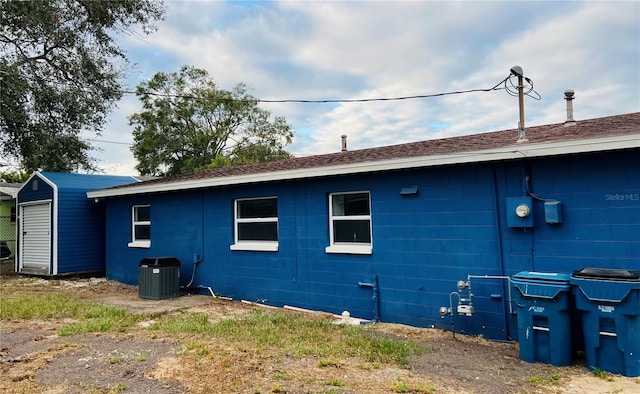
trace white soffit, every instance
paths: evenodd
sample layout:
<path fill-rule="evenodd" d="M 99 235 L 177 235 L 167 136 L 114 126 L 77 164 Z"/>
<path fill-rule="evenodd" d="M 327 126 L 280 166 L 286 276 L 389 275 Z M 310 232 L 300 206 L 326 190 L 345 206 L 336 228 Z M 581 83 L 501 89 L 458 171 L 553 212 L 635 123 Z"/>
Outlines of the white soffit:
<path fill-rule="evenodd" d="M 638 148 L 640 147 L 640 134 L 620 136 L 533 144 L 525 143 L 518 145 L 483 150 L 391 159 L 330 166 L 322 166 L 270 172 L 266 172 L 161 183 L 142 184 L 122 188 L 98 190 L 87 193 L 88 198 L 98 198 L 195 189 L 211 187 L 308 178 L 353 174 L 456 164 L 463 164 L 572 154 Z"/>

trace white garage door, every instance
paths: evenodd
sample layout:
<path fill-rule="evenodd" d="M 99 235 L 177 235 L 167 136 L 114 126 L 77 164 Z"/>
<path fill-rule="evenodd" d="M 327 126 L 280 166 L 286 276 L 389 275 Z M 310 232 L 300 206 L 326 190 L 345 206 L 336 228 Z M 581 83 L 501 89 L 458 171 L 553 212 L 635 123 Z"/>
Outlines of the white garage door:
<path fill-rule="evenodd" d="M 49 274 L 51 250 L 51 214 L 50 203 L 46 203 L 22 206 L 21 225 L 22 232 L 21 237 L 21 250 L 20 257 L 22 272 L 28 272 Z"/>

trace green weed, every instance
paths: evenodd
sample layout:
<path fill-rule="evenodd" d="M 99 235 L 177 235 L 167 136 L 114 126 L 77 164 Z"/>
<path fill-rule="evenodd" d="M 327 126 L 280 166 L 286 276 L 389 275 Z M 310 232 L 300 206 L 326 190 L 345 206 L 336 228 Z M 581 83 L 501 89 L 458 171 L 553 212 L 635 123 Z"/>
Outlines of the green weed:
<path fill-rule="evenodd" d="M 279 371 L 276 371 L 273 375 L 274 379 L 279 380 L 289 380 L 288 376 L 283 372 Z"/>
<path fill-rule="evenodd" d="M 603 370 L 601 368 L 595 367 L 592 370 L 592 374 L 598 378 L 610 381 L 613 379 L 611 373 Z"/>
<path fill-rule="evenodd" d="M 393 391 L 397 393 L 409 393 L 411 390 L 409 384 L 402 380 L 398 379 L 396 379 L 393 384 Z"/>
<path fill-rule="evenodd" d="M 559 383 L 560 379 L 560 375 L 556 373 L 554 373 L 550 375 L 545 377 L 546 376 L 532 376 L 528 378 L 528 380 L 532 385 L 537 386 L 544 386 L 555 385 Z"/>
<path fill-rule="evenodd" d="M 110 393 L 119 393 L 127 390 L 128 386 L 126 384 L 122 383 L 119 383 L 114 386 L 113 386 L 109 392 Z"/>
<path fill-rule="evenodd" d="M 334 358 L 327 358 L 325 359 L 321 359 L 318 363 L 319 366 L 322 367 L 339 367 L 340 365 L 340 361 Z"/>
<path fill-rule="evenodd" d="M 328 381 L 323 384 L 330 386 L 341 387 L 345 386 L 345 383 L 344 383 L 338 379 L 332 379 Z"/>

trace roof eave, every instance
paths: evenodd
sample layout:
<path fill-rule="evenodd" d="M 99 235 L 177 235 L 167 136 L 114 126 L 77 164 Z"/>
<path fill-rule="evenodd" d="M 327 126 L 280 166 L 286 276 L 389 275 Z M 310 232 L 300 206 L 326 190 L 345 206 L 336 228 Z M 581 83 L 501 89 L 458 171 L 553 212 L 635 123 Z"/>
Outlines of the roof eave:
<path fill-rule="evenodd" d="M 279 171 L 181 181 L 169 183 L 157 183 L 146 185 L 142 183 L 138 185 L 124 188 L 98 190 L 86 193 L 88 198 L 95 198 L 112 197 L 172 191 L 190 190 L 213 187 L 266 182 L 353 174 L 456 164 L 464 164 L 550 156 L 640 148 L 640 134 L 629 135 L 532 144 L 526 143 L 504 147 L 473 151 L 434 155 L 430 155 L 329 166 L 325 166 Z"/>

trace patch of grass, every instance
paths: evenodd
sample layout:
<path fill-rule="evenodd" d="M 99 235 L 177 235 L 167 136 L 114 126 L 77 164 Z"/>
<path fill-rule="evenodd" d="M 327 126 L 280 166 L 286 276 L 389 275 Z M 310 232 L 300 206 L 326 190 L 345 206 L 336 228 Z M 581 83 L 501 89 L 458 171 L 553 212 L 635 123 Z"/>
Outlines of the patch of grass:
<path fill-rule="evenodd" d="M 554 373 L 548 376 L 532 376 L 528 378 L 528 380 L 532 385 L 537 386 L 546 386 L 555 385 L 559 383 L 560 379 L 560 375 L 556 373 Z"/>
<path fill-rule="evenodd" d="M 271 391 L 273 393 L 287 393 L 288 391 L 286 388 L 286 387 L 279 383 L 277 383 L 272 386 Z"/>
<path fill-rule="evenodd" d="M 408 393 L 411 391 L 410 387 L 408 383 L 400 379 L 396 379 L 393 383 L 392 388 L 394 392 L 399 393 Z"/>
<path fill-rule="evenodd" d="M 339 387 L 344 387 L 345 385 L 345 383 L 344 383 L 338 379 L 332 379 L 324 383 L 325 385 Z"/>
<path fill-rule="evenodd" d="M 84 312 L 79 318 L 82 320 L 69 326 L 63 327 L 59 330 L 59 335 L 63 336 L 95 332 L 107 332 L 111 331 L 126 332 L 138 322 L 141 316 L 119 308 L 95 304 L 85 303 Z"/>
<path fill-rule="evenodd" d="M 242 346 L 246 349 L 253 349 L 296 358 L 312 355 L 328 360 L 346 357 L 361 357 L 372 363 L 392 363 L 407 367 L 410 354 L 420 354 L 424 349 L 414 342 L 397 340 L 386 338 L 362 326 L 337 326 L 328 321 L 309 318 L 303 315 L 277 312 L 261 312 L 238 319 L 221 320 L 213 324 L 201 325 L 202 329 L 198 331 L 231 341 L 237 346 Z"/>
<path fill-rule="evenodd" d="M 136 356 L 136 360 L 140 362 L 144 362 L 147 361 L 147 358 L 145 354 L 141 353 L 137 353 Z"/>
<path fill-rule="evenodd" d="M 128 386 L 126 384 L 122 383 L 117 383 L 119 384 L 114 385 L 109 391 L 110 394 L 113 393 L 119 393 L 127 390 Z"/>
<path fill-rule="evenodd" d="M 348 334 L 346 338 L 346 345 L 353 349 L 358 350 L 358 355 L 363 357 L 368 361 L 372 363 L 380 362 L 381 363 L 394 363 L 403 367 L 409 366 L 409 357 L 413 354 L 421 354 L 425 351 L 423 347 L 412 341 L 404 340 L 397 340 L 378 335 L 371 333 L 361 331 L 356 327 L 352 326 L 348 328 Z"/>
<path fill-rule="evenodd" d="M 339 367 L 340 365 L 340 361 L 334 358 L 327 358 L 319 360 L 318 365 L 318 366 L 323 367 Z"/>
<path fill-rule="evenodd" d="M 177 315 L 166 315 L 161 317 L 155 325 L 151 326 L 151 330 L 157 330 L 172 333 L 181 333 L 188 332 L 192 333 L 209 334 L 213 333 L 213 327 L 207 315 L 202 313 L 181 313 Z"/>
<path fill-rule="evenodd" d="M 116 364 L 121 362 L 124 360 L 121 357 L 113 356 L 109 358 L 109 363 L 112 364 Z"/>
<path fill-rule="evenodd" d="M 597 377 L 601 379 L 612 381 L 613 379 L 613 375 L 609 372 L 605 371 L 600 368 L 596 367 L 595 366 L 592 370 L 592 374 Z"/>
<path fill-rule="evenodd" d="M 48 319 L 62 317 L 73 318 L 77 318 L 82 316 L 85 303 L 75 301 L 64 295 L 50 295 L 32 294 L 13 299 L 8 299 L 0 303 L 0 319 L 19 319 L 23 320 L 40 319 Z"/>
<path fill-rule="evenodd" d="M 425 350 L 413 341 L 389 339 L 364 326 L 337 326 L 326 320 L 314 319 L 298 314 L 283 312 L 267 312 L 261 311 L 238 319 L 226 319 L 212 323 L 206 314 L 185 312 L 178 314 L 161 316 L 150 329 L 173 333 L 196 333 L 225 340 L 241 351 L 274 354 L 280 356 L 298 358 L 309 356 L 321 357 L 320 366 L 337 366 L 343 357 L 359 357 L 370 363 L 396 364 L 405 367 L 409 365 L 409 355 L 420 354 Z"/>
<path fill-rule="evenodd" d="M 193 341 L 186 343 L 183 347 L 183 351 L 193 353 L 199 356 L 208 355 L 209 351 L 207 347 L 207 341 L 201 340 L 195 340 L 197 341 Z"/>
<path fill-rule="evenodd" d="M 279 380 L 289 380 L 289 378 L 285 373 L 280 371 L 276 371 L 273 375 L 274 379 Z"/>
<path fill-rule="evenodd" d="M 434 394 L 436 391 L 436 386 L 432 383 L 425 384 L 421 382 L 417 383 L 412 383 L 408 381 L 403 378 L 398 376 L 394 381 L 392 385 L 392 390 L 397 393 L 413 393 Z M 409 378 L 412 375 L 408 375 Z"/>
<path fill-rule="evenodd" d="M 81 333 L 115 331 L 123 332 L 127 330 L 137 322 L 140 316 L 122 309 L 97 304 L 74 300 L 67 295 L 43 294 L 30 294 L 14 299 L 6 300 L 0 304 L 0 319 L 20 319 L 25 320 L 38 319 L 71 318 L 80 321 L 60 329 L 59 334 L 63 336 Z"/>
<path fill-rule="evenodd" d="M 417 386 L 417 387 L 413 389 L 413 392 L 420 393 L 428 394 L 432 394 L 436 393 L 436 388 L 435 384 L 431 383 L 429 384 L 421 384 Z"/>
<path fill-rule="evenodd" d="M 381 368 L 380 367 L 380 365 L 376 363 L 360 363 L 358 366 L 358 368 L 364 371 L 370 371 Z"/>

